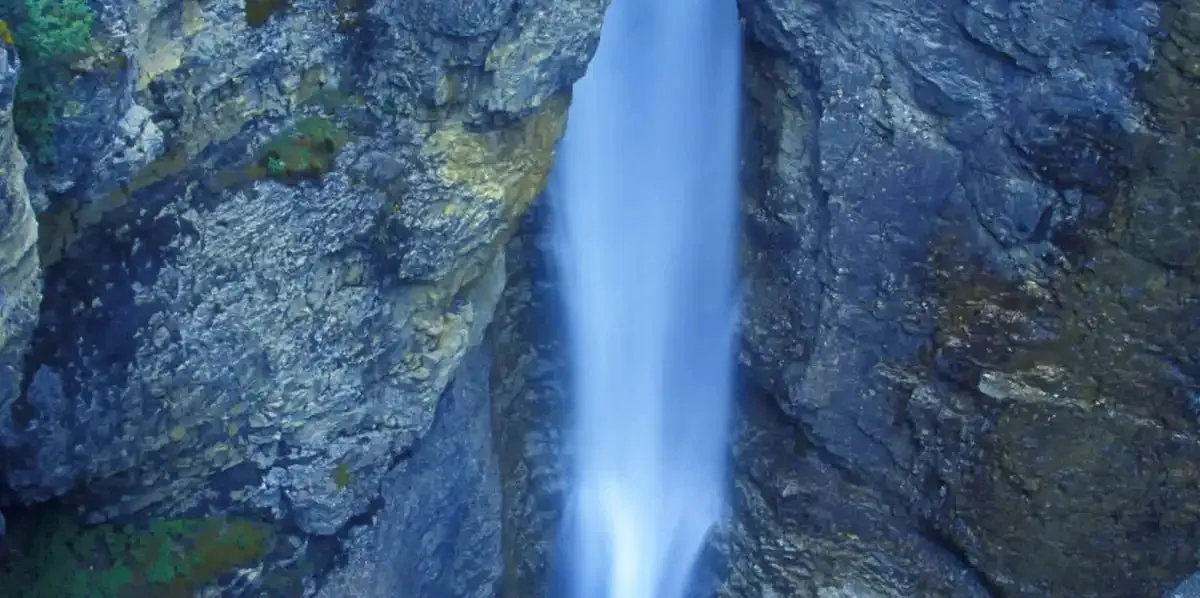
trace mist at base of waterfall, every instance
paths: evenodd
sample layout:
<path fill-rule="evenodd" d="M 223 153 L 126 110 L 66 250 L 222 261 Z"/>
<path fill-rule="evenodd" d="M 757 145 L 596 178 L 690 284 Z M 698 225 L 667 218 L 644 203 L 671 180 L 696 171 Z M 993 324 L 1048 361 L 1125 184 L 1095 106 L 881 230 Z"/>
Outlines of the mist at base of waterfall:
<path fill-rule="evenodd" d="M 550 195 L 555 215 L 555 249 L 565 315 L 571 383 L 570 465 L 571 479 L 552 598 L 683 598 L 709 532 L 722 512 L 728 485 L 728 432 L 735 355 L 738 137 L 740 114 L 740 30 L 735 0 L 614 0 L 605 17 L 599 48 L 584 78 L 576 84 L 565 137 L 561 143 Z"/>

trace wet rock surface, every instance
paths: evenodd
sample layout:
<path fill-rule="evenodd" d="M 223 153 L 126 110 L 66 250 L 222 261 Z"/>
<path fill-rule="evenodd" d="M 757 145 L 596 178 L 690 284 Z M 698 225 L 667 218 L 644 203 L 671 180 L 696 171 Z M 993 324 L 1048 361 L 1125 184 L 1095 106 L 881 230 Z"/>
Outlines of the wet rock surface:
<path fill-rule="evenodd" d="M 507 598 L 545 595 L 556 569 L 556 539 L 568 482 L 565 466 L 569 457 L 569 431 L 564 428 L 568 410 L 560 308 L 553 287 L 554 273 L 548 238 L 549 210 L 542 206 L 531 211 L 507 249 L 509 280 L 494 322 L 489 343 L 496 358 L 492 365 L 492 417 L 503 499 L 501 517 L 504 574 L 498 595 Z"/>
<path fill-rule="evenodd" d="M 748 37 L 747 86 L 752 108 L 745 206 L 749 292 L 742 362 L 768 404 L 758 408 L 762 422 L 739 442 L 738 517 L 727 595 L 1159 596 L 1195 568 L 1200 535 L 1200 436 L 1194 398 L 1199 380 L 1196 197 L 1192 181 L 1195 152 L 1194 2 L 890 2 L 870 4 L 791 3 L 743 1 Z"/>

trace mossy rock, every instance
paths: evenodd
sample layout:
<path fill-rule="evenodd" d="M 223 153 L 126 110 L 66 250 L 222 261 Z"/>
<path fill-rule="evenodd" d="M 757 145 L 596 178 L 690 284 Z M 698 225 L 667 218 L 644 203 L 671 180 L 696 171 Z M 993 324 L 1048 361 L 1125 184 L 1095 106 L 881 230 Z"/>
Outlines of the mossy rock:
<path fill-rule="evenodd" d="M 329 119 L 322 117 L 309 117 L 298 122 L 292 130 L 271 140 L 262 150 L 252 166 L 247 169 L 246 174 L 251 179 L 271 178 L 287 184 L 295 184 L 306 179 L 319 179 L 333 168 L 337 156 L 346 144 L 348 137 Z"/>
<path fill-rule="evenodd" d="M 290 8 L 290 4 L 289 0 L 245 0 L 245 21 L 248 26 L 257 28 L 265 25 L 271 15 L 283 12 Z"/>
<path fill-rule="evenodd" d="M 139 527 L 106 525 L 83 527 L 63 517 L 46 517 L 14 531 L 13 536 L 6 539 L 11 557 L 0 562 L 0 595 L 9 598 L 184 598 L 193 596 L 196 591 L 241 567 L 253 565 L 267 554 L 272 532 L 267 525 L 253 521 L 214 518 L 165 520 Z"/>

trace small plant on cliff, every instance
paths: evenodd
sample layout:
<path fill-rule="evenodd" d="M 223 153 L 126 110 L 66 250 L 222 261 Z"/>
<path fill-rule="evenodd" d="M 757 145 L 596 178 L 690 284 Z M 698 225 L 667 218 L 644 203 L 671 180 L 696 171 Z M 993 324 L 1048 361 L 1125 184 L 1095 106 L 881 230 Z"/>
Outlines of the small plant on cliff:
<path fill-rule="evenodd" d="M 336 127 L 335 123 L 324 117 L 308 117 L 298 122 L 292 130 L 273 139 L 263 148 L 255 162 L 245 172 L 250 179 L 271 178 L 287 184 L 294 184 L 306 178 L 317 179 L 331 170 L 335 160 L 347 141 L 347 135 Z"/>
<path fill-rule="evenodd" d="M 248 26 L 257 28 L 266 24 L 271 15 L 281 13 L 289 9 L 290 5 L 289 0 L 245 0 L 245 20 Z"/>
<path fill-rule="evenodd" d="M 70 77 L 70 63 L 91 50 L 93 15 L 85 0 L 3 0 L 7 8 L 12 2 L 18 2 L 16 27 L 11 36 L 17 48 L 23 64 L 16 91 L 14 111 L 14 124 L 18 137 L 30 152 L 36 163 L 47 164 L 54 161 L 53 130 L 64 109 L 65 100 L 58 88 Z"/>

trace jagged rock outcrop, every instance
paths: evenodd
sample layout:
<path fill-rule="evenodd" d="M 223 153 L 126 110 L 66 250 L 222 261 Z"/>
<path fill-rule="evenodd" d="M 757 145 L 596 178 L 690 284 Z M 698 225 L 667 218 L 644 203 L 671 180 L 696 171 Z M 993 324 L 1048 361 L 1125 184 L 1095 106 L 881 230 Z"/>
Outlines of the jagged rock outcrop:
<path fill-rule="evenodd" d="M 24 180 L 26 162 L 18 147 L 13 128 L 12 108 L 20 63 L 13 47 L 0 42 L 0 413 L 8 414 L 20 390 L 25 354 L 29 347 L 37 320 L 38 307 L 42 292 L 37 244 L 37 226 L 34 210 Z M 0 414 L 0 439 L 12 432 L 10 418 Z M 4 519 L 0 516 L 0 536 L 4 535 Z"/>
<path fill-rule="evenodd" d="M 1194 180 L 1199 4 L 1191 0 L 1088 2 L 995 1 L 834 3 L 746 0 L 748 88 L 753 115 L 745 203 L 748 279 L 743 362 L 756 388 L 738 450 L 737 514 L 725 596 L 1159 596 L 1195 568 L 1200 532 L 1200 433 L 1195 397 L 1200 384 L 1199 200 Z"/>
<path fill-rule="evenodd" d="M 65 122 L 59 130 L 60 160 L 33 177 L 53 195 L 40 228 L 46 292 L 24 395 L 3 405 L 6 499 L 11 503 L 63 499 L 89 521 L 213 513 L 263 512 L 316 536 L 340 533 L 351 519 L 379 509 L 381 491 L 397 484 L 390 475 L 429 429 L 443 392 L 470 348 L 479 342 L 503 286 L 504 247 L 516 221 L 540 192 L 564 123 L 568 88 L 580 75 L 596 43 L 604 2 L 294 2 L 168 0 L 142 3 L 110 2 L 98 13 L 100 46 L 123 59 L 106 62 L 107 87 L 77 79 L 65 92 L 89 104 L 80 117 L 114 122 Z M 16 214 L 28 215 L 28 200 L 11 189 L 4 198 Z M 15 293 L 5 278 L 6 305 L 34 305 Z M 116 165 L 155 160 L 125 177 Z M 11 137 L 0 136 L 0 153 L 12 153 Z M 32 277 L 37 255 L 19 264 Z M 17 230 L 33 234 L 28 217 Z M 103 150 L 114 142 L 126 152 Z"/>

